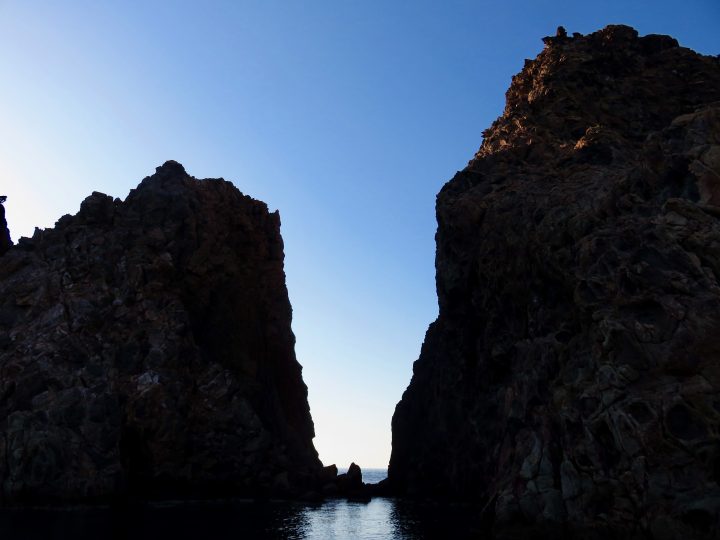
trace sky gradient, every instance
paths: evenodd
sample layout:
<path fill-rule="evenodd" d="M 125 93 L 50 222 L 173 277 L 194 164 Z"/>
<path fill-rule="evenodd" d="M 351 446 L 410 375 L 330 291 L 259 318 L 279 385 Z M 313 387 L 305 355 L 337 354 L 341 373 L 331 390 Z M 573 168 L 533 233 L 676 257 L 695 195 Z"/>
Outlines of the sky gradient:
<path fill-rule="evenodd" d="M 589 33 L 612 23 L 632 24 L 641 34 L 665 33 L 703 54 L 720 54 L 720 4 L 717 0 L 569 2 L 509 1 L 265 1 L 205 2 L 127 0 L 123 2 L 0 0 L 0 194 L 7 195 L 7 217 L 13 239 L 32 234 L 34 226 L 51 227 L 62 214 L 75 213 L 86 196 L 96 190 L 121 198 L 166 160 L 175 159 L 197 178 L 224 177 L 244 192 L 280 210 L 285 245 L 287 282 L 294 313 L 293 328 L 316 429 L 315 444 L 325 464 L 385 467 L 390 455 L 390 417 L 409 381 L 428 324 L 438 315 L 434 278 L 435 194 L 469 160 L 480 145 L 481 134 L 502 111 L 511 76 L 543 49 L 541 39 L 563 24 L 569 32 Z"/>

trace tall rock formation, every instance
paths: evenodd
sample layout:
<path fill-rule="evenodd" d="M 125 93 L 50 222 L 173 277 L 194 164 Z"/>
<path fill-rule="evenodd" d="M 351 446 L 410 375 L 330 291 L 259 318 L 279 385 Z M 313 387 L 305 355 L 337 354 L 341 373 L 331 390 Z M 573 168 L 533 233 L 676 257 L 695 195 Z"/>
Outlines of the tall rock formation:
<path fill-rule="evenodd" d="M 104 498 L 118 495 L 165 496 L 274 493 L 299 491 L 321 467 L 312 443 L 314 432 L 300 366 L 295 359 L 290 307 L 285 282 L 279 215 L 222 179 L 196 180 L 171 160 L 146 179 L 123 201 L 95 192 L 83 202 L 77 216 L 63 216 L 53 228 L 23 240 L 0 258 L 0 503 Z"/>
<path fill-rule="evenodd" d="M 545 38 L 545 49 L 513 79 L 503 115 L 484 134 L 482 146 L 470 164 L 443 187 L 437 199 L 436 276 L 440 313 L 429 329 L 410 384 L 394 412 L 390 482 L 397 493 L 478 500 L 486 503 L 485 514 L 499 526 L 556 524 L 653 538 L 700 537 L 720 534 L 720 102 L 720 60 L 680 47 L 670 36 L 641 36 L 627 26 L 611 26 L 592 34 Z"/>
<path fill-rule="evenodd" d="M 7 197 L 3 196 L 0 196 L 0 255 L 4 254 L 13 244 L 12 243 L 5 216 L 5 209 L 3 205 Z"/>

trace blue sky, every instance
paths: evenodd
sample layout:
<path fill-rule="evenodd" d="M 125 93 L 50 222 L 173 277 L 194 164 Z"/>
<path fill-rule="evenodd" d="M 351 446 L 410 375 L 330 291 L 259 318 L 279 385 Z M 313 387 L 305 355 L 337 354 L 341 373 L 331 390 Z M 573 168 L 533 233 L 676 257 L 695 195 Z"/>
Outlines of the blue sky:
<path fill-rule="evenodd" d="M 352 459 L 364 467 L 386 466 L 390 452 L 390 418 L 408 382 L 428 324 L 437 316 L 434 276 L 435 194 L 470 159 L 481 143 L 481 133 L 501 113 L 511 76 L 542 49 L 541 39 L 562 24 L 571 32 L 589 33 L 611 23 L 626 23 L 645 33 L 668 33 L 702 54 L 720 54 L 720 4 L 717 0 L 572 2 L 568 1 L 253 1 L 66 1 L 0 0 L 0 193 L 8 195 L 7 215 L 13 238 L 31 234 L 34 226 L 49 227 L 63 214 L 76 212 L 82 199 L 95 189 L 122 198 L 166 159 L 178 160 L 196 177 L 225 177 L 242 191 L 281 211 L 288 285 L 293 308 L 298 357 L 304 369 L 321 460 L 346 467 Z"/>

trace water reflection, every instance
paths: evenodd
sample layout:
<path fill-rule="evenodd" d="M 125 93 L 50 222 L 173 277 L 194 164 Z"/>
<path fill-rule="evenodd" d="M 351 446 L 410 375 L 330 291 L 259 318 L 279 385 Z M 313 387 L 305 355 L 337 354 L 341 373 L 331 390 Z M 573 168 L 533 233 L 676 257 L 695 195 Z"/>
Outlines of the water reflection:
<path fill-rule="evenodd" d="M 424 539 L 449 538 L 462 540 L 471 538 L 479 540 L 483 536 L 479 529 L 480 519 L 480 507 L 465 505 L 446 505 L 392 500 L 390 505 L 390 512 L 393 534 L 388 538 L 407 539 Z"/>
<path fill-rule="evenodd" d="M 327 540 L 331 539 L 386 540 L 414 540 L 438 538 L 479 538 L 475 526 L 478 513 L 474 508 L 428 505 L 377 498 L 368 503 L 362 503 L 334 500 L 317 505 L 281 502 L 258 503 L 248 502 L 168 503 L 139 506 L 121 509 L 100 508 L 0 510 L 0 535 L 1 539 L 46 540 L 61 539 L 86 540 L 101 538 L 144 540 L 167 538 L 174 540 L 227 540 L 249 539 L 272 540 Z"/>

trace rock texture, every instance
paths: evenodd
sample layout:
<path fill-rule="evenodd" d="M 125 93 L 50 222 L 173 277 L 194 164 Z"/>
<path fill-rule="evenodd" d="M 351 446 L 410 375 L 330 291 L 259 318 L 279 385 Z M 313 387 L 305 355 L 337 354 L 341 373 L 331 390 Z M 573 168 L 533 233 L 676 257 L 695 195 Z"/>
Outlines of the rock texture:
<path fill-rule="evenodd" d="M 628 26 L 610 26 L 591 35 L 545 37 L 545 49 L 513 79 L 503 115 L 484 134 L 482 146 L 468 166 L 444 186 L 437 199 L 437 285 L 440 313 L 429 329 L 410 384 L 393 416 L 393 447 L 389 476 L 394 491 L 403 494 L 480 500 L 496 528 L 561 524 L 573 531 L 612 531 L 617 537 L 696 538 L 720 535 L 720 60 L 680 47 L 670 36 L 640 36 Z"/>
<path fill-rule="evenodd" d="M 52 230 L 39 231 L 9 250 L 0 260 L 0 502 L 9 503 L 103 498 L 120 495 L 157 496 L 301 493 L 321 466 L 312 443 L 314 432 L 301 371 L 295 357 L 290 306 L 286 289 L 279 215 L 222 179 L 198 180 L 187 175 L 179 163 L 167 162 L 131 192 L 124 202 L 96 192 L 85 200 L 76 216 L 63 216 Z"/>
<path fill-rule="evenodd" d="M 4 254 L 13 244 L 10 235 L 5 217 L 5 209 L 3 204 L 7 198 L 4 196 L 0 196 L 0 255 Z"/>

